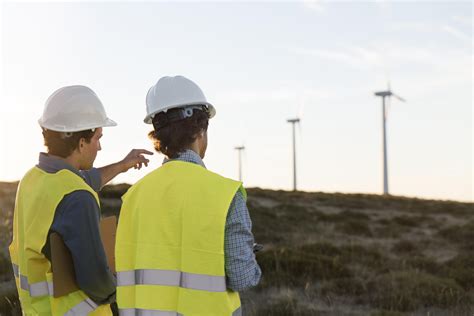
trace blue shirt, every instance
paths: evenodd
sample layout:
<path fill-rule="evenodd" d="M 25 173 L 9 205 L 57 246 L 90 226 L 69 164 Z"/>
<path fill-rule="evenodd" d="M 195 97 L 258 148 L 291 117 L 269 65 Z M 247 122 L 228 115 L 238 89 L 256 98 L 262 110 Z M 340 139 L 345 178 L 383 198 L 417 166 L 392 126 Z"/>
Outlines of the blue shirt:
<path fill-rule="evenodd" d="M 242 291 L 255 286 L 260 282 L 261 272 L 253 252 L 254 237 L 251 231 L 252 225 L 245 199 L 241 192 L 237 191 L 228 210 L 225 228 L 225 239 L 224 244 L 225 262 L 226 282 L 228 288 L 234 291 Z M 163 164 L 169 161 L 176 160 L 184 161 L 194 163 L 206 167 L 198 154 L 191 150 L 186 150 L 174 159 L 164 159 Z"/>
<path fill-rule="evenodd" d="M 61 235 L 72 256 L 77 284 L 82 291 L 98 304 L 107 304 L 115 301 L 115 294 L 116 280 L 108 266 L 100 235 L 99 225 L 100 217 L 100 209 L 94 196 L 89 191 L 78 190 L 64 196 L 55 211 L 54 219 L 49 232 L 47 241 L 41 252 L 51 261 L 51 255 L 49 233 L 56 232 Z M 79 176 L 97 192 L 101 187 L 101 179 L 99 171 L 94 168 L 88 171 L 79 171 L 60 158 L 53 157 L 40 152 L 38 167 L 47 173 L 55 173 L 66 168 Z"/>

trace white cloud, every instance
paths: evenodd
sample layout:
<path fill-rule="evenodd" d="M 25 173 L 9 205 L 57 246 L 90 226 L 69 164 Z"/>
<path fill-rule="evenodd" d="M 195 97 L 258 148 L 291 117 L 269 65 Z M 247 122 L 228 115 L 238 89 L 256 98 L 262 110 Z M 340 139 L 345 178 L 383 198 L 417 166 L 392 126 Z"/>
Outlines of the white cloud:
<path fill-rule="evenodd" d="M 390 25 L 389 28 L 392 31 L 401 31 L 420 32 L 430 32 L 435 30 L 434 26 L 424 22 L 408 21 L 404 21 L 402 22 L 396 22 Z"/>
<path fill-rule="evenodd" d="M 459 39 L 463 41 L 470 42 L 472 41 L 472 37 L 468 35 L 465 34 L 459 30 L 451 26 L 446 25 L 442 27 L 442 29 L 443 31 L 448 33 Z"/>
<path fill-rule="evenodd" d="M 350 46 L 335 50 L 333 49 L 314 49 L 300 48 L 292 49 L 291 52 L 299 55 L 312 56 L 320 59 L 332 61 L 360 70 L 368 70 L 374 68 L 385 68 L 384 56 L 385 57 L 381 50 L 368 47 L 367 48 L 356 46 Z"/>
<path fill-rule="evenodd" d="M 280 102 L 286 102 L 298 99 L 301 104 L 310 100 L 329 100 L 333 98 L 337 95 L 336 92 L 327 90 L 315 89 L 314 87 L 306 86 L 299 81 L 293 81 L 295 82 L 277 84 L 278 87 L 267 89 L 259 87 L 252 89 L 244 89 L 222 90 L 215 94 L 214 98 L 222 101 L 226 100 L 226 102 L 233 101 L 243 103 Z"/>
<path fill-rule="evenodd" d="M 365 47 L 343 47 L 339 49 L 292 49 L 293 53 L 316 57 L 318 62 L 325 63 L 336 63 L 365 72 L 375 81 L 366 82 L 367 85 L 378 84 L 391 79 L 397 82 L 401 81 L 412 83 L 405 84 L 404 91 L 416 83 L 417 88 L 410 91 L 410 97 L 421 96 L 444 89 L 463 87 L 468 83 L 467 78 L 472 78 L 471 69 L 473 56 L 460 49 L 446 48 L 441 51 L 422 47 L 406 46 L 396 42 L 375 42 Z M 371 90 L 360 86 L 359 91 Z M 335 101 L 336 97 L 332 97 L 331 101 Z"/>
<path fill-rule="evenodd" d="M 322 59 L 342 63 L 355 69 L 366 69 L 384 67 L 388 64 L 393 67 L 397 67 L 405 65 L 410 66 L 416 64 L 421 66 L 426 65 L 438 68 L 442 67 L 452 60 L 464 59 L 467 55 L 463 51 L 452 49 L 447 49 L 440 51 L 433 49 L 412 46 L 408 46 L 395 42 L 374 42 L 364 47 L 356 46 L 345 46 L 338 49 L 300 48 L 294 48 L 289 51 L 298 55 L 311 56 Z M 461 37 L 466 36 L 455 33 Z"/>
<path fill-rule="evenodd" d="M 301 48 L 295 48 L 290 51 L 298 55 L 311 56 L 344 64 L 354 68 L 361 69 L 365 68 L 365 64 L 361 62 L 360 56 L 355 55 L 349 51 L 339 50 L 314 49 L 313 49 Z"/>
<path fill-rule="evenodd" d="M 303 0 L 303 5 L 307 8 L 314 11 L 319 12 L 323 12 L 324 10 L 323 2 L 320 0 Z"/>
<path fill-rule="evenodd" d="M 453 20 L 461 24 L 472 27 L 472 17 L 455 15 L 455 16 L 452 17 Z"/>

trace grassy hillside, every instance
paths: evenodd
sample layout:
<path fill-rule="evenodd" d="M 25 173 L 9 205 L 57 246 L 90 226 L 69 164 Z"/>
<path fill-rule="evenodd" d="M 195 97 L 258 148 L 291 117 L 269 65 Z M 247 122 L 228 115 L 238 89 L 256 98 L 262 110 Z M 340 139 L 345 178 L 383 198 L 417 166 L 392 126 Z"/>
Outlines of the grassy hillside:
<path fill-rule="evenodd" d="M 256 241 L 265 245 L 264 249 L 257 257 L 264 274 L 263 280 L 257 288 L 242 294 L 245 315 L 474 315 L 474 204 L 464 203 L 354 194 L 337 194 L 273 191 L 257 189 L 248 189 L 248 202 Z M 15 187 L 11 184 L 0 184 L 1 238 L 0 243 L 3 253 L 0 259 L 0 313 L 6 315 L 18 309 L 14 289 L 11 282 L 11 269 L 4 249 L 10 240 L 11 219 Z M 128 187 L 127 185 L 107 186 L 101 193 L 103 212 L 108 215 L 117 214 L 120 207 L 120 197 Z"/>

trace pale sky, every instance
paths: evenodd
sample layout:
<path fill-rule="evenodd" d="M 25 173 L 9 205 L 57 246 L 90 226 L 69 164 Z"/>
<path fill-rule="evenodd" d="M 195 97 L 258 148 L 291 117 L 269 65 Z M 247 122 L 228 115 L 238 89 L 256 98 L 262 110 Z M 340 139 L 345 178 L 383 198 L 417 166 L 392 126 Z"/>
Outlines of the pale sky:
<path fill-rule="evenodd" d="M 382 165 L 381 100 L 372 93 L 385 88 L 389 79 L 393 91 L 407 99 L 407 104 L 392 99 L 387 125 L 388 140 L 390 192 L 395 195 L 473 201 L 473 129 L 472 93 L 473 89 L 472 2 L 439 2 L 423 1 L 331 2 L 309 1 L 295 2 L 195 2 L 134 2 L 2 2 L 1 9 L 0 181 L 19 180 L 27 170 L 37 163 L 38 153 L 43 150 L 41 131 L 37 123 L 48 95 L 62 86 L 80 84 L 90 86 L 101 99 L 110 118 L 118 122 L 118 126 L 104 129 L 102 148 L 95 163 L 97 167 L 120 160 L 133 148 L 153 149 L 146 135 L 152 126 L 144 124 L 146 91 L 163 75 L 184 75 L 199 84 L 209 101 L 215 105 L 218 114 L 210 122 L 208 151 L 204 160 L 209 169 L 231 178 L 237 178 L 237 153 L 233 148 L 244 143 L 243 177 L 245 186 L 278 189 L 292 189 L 291 127 L 286 119 L 300 114 L 302 123 L 297 135 L 298 180 L 300 189 L 308 191 L 378 193 L 382 191 Z M 161 164 L 163 156 L 154 154 L 150 167 L 118 176 L 113 182 L 134 182 Z"/>

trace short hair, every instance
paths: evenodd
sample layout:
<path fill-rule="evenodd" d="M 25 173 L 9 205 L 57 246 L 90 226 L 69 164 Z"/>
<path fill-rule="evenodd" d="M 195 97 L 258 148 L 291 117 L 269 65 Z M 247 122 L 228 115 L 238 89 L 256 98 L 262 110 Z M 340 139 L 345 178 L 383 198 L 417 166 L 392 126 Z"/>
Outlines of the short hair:
<path fill-rule="evenodd" d="M 166 117 L 175 115 L 179 111 L 183 110 L 180 108 L 167 110 L 167 113 L 161 112 L 155 115 L 152 121 L 155 128 L 153 131 L 149 132 L 148 136 L 153 142 L 155 150 L 162 153 L 171 159 L 176 158 L 179 154 L 187 149 L 187 147 L 195 141 L 200 132 L 207 131 L 209 119 L 209 115 L 205 111 L 194 109 L 192 116 L 179 120 L 167 123 L 165 126 L 157 128 L 157 122 L 165 120 L 166 122 Z"/>
<path fill-rule="evenodd" d="M 95 133 L 95 130 L 87 130 L 76 132 L 67 133 L 54 131 L 43 129 L 44 144 L 47 148 L 48 153 L 59 157 L 66 158 L 72 154 L 74 150 L 78 148 L 80 139 L 83 137 L 88 144 Z"/>

